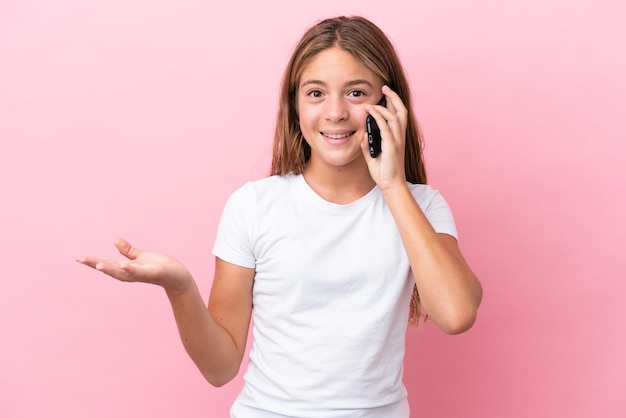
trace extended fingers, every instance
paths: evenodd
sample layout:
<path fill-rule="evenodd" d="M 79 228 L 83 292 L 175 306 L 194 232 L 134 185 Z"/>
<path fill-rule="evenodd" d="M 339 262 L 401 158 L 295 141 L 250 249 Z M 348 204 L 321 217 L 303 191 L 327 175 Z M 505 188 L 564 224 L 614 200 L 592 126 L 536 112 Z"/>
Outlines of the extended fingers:
<path fill-rule="evenodd" d="M 390 123 L 395 123 L 396 120 L 399 124 L 399 128 L 406 128 L 408 111 L 401 98 L 397 93 L 387 86 L 383 86 L 382 90 L 383 94 L 387 97 L 387 109 L 390 113 L 389 117 L 385 115 Z"/>
<path fill-rule="evenodd" d="M 378 112 L 384 117 L 386 122 L 391 125 L 396 124 L 401 128 L 406 127 L 408 111 L 399 95 L 386 85 L 382 87 L 382 92 L 386 98 L 386 106 L 377 105 L 375 106 L 370 106 L 367 110 L 375 117 L 377 116 L 369 110 L 373 109 Z"/>
<path fill-rule="evenodd" d="M 393 141 L 402 140 L 404 137 L 404 132 L 402 128 L 402 123 L 397 114 L 389 109 L 378 105 L 374 106 L 370 106 L 367 110 L 375 120 L 380 130 L 383 140 L 388 138 Z"/>
<path fill-rule="evenodd" d="M 406 113 L 407 111 L 406 107 L 400 97 L 396 92 L 386 85 L 382 87 L 382 91 L 386 98 L 387 108 L 391 111 L 399 114 Z"/>
<path fill-rule="evenodd" d="M 135 269 L 132 262 L 125 260 L 121 260 L 111 261 L 107 260 L 100 263 L 95 268 L 105 274 L 122 281 L 137 281 L 134 277 L 136 274 Z"/>
<path fill-rule="evenodd" d="M 136 269 L 132 262 L 127 260 L 108 260 L 92 257 L 82 256 L 76 258 L 76 261 L 82 264 L 92 268 L 112 277 L 122 281 L 134 281 L 132 276 L 136 275 Z"/>
<path fill-rule="evenodd" d="M 82 264 L 95 269 L 98 264 L 103 261 L 102 259 L 93 257 L 84 256 L 76 257 L 76 261 Z"/>

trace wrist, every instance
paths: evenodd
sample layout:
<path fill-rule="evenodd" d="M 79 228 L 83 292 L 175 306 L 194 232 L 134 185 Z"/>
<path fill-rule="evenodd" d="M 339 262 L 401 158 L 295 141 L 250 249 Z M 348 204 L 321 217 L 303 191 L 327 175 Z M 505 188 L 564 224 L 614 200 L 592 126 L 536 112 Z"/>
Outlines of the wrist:
<path fill-rule="evenodd" d="M 407 183 L 405 179 L 399 179 L 394 181 L 388 182 L 385 184 L 379 184 L 379 187 L 381 190 L 385 199 L 398 197 L 403 195 L 410 194 L 410 190 Z"/>
<path fill-rule="evenodd" d="M 195 282 L 192 277 L 190 273 L 186 271 L 184 275 L 178 275 L 174 277 L 169 280 L 164 281 L 162 286 L 169 297 L 178 297 L 187 293 L 195 287 Z"/>

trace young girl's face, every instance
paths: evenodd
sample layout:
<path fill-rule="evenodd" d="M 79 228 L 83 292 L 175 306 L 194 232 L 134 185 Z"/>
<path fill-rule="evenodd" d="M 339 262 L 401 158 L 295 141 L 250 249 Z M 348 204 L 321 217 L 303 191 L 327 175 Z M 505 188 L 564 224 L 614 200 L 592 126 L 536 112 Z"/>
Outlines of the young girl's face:
<path fill-rule="evenodd" d="M 360 146 L 365 134 L 365 121 L 368 114 L 365 109 L 365 104 L 376 104 L 382 96 L 382 81 L 373 73 L 359 62 L 349 53 L 337 46 L 318 53 L 304 69 L 298 87 L 298 111 L 300 128 L 305 139 L 311 148 L 311 158 L 307 164 L 316 165 L 320 164 L 340 167 L 357 162 L 361 164 L 363 156 Z"/>

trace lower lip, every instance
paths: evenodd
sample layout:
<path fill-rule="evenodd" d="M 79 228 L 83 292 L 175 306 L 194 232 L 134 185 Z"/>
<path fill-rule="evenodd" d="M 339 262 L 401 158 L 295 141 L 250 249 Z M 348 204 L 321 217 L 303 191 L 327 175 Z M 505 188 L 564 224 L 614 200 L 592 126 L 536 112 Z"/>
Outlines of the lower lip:
<path fill-rule="evenodd" d="M 354 134 L 351 134 L 351 135 L 335 139 L 336 138 L 331 138 L 327 136 L 323 135 L 322 136 L 324 140 L 328 143 L 332 145 L 342 145 L 348 142 L 353 138 Z"/>

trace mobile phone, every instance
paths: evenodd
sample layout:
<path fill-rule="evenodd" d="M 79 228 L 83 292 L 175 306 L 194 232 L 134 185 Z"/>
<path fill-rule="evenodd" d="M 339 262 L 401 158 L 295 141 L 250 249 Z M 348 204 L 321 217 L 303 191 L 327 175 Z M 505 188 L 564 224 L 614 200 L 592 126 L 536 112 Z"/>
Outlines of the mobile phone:
<path fill-rule="evenodd" d="M 376 158 L 380 154 L 382 149 L 381 144 L 381 137 L 380 130 L 375 120 L 372 115 L 368 115 L 366 119 L 366 126 L 368 138 L 369 150 L 371 158 Z M 384 94 L 382 98 L 377 104 L 383 106 L 387 106 Z"/>

